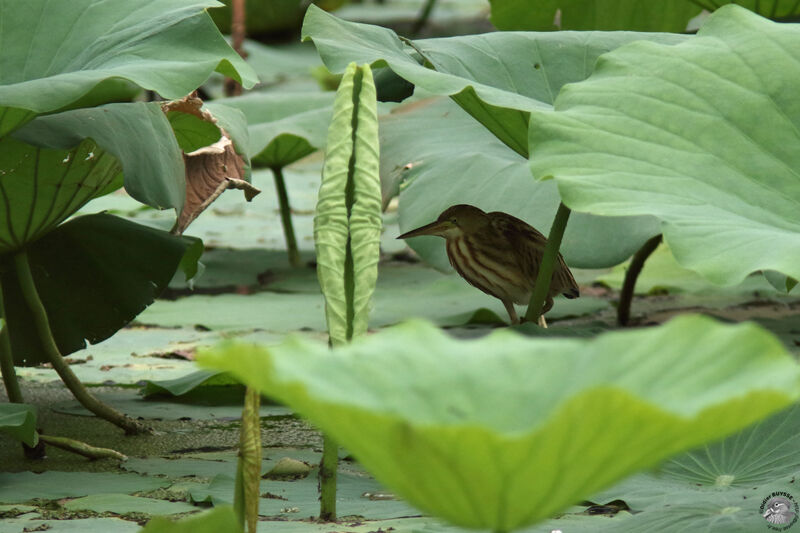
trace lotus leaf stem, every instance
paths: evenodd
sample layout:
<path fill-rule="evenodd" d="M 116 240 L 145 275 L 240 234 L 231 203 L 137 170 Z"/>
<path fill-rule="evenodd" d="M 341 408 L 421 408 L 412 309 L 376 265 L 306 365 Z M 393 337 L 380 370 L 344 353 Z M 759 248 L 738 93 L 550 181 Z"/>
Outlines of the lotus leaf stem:
<path fill-rule="evenodd" d="M 617 319 L 618 325 L 623 326 L 628 325 L 630 317 L 630 310 L 636 282 L 646 260 L 656 249 L 662 240 L 662 235 L 659 234 L 645 242 L 645 243 L 634 255 L 626 272 L 622 288 L 620 294 L 620 298 L 617 310 Z"/>
<path fill-rule="evenodd" d="M 282 224 L 286 242 L 290 265 L 293 267 L 297 267 L 301 266 L 301 262 L 291 218 L 291 208 L 283 174 L 282 167 L 271 167 L 274 176 L 280 209 Z"/>
<path fill-rule="evenodd" d="M 83 442 L 64 437 L 59 437 L 39 434 L 39 441 L 47 444 L 51 446 L 75 453 L 93 460 L 108 458 L 115 459 L 122 461 L 127 461 L 128 457 L 125 455 L 112 449 L 92 446 Z"/>
<path fill-rule="evenodd" d="M 230 30 L 232 39 L 232 47 L 243 59 L 247 59 L 247 53 L 243 50 L 243 45 L 246 34 L 246 0 L 233 0 L 231 4 L 231 26 Z M 243 89 L 241 84 L 232 78 L 226 78 L 224 84 L 225 96 L 230 97 L 242 95 Z"/>
<path fill-rule="evenodd" d="M 436 0 L 427 0 L 423 7 L 411 31 L 411 35 L 418 35 L 425 26 L 429 19 L 434 7 L 436 3 Z"/>
<path fill-rule="evenodd" d="M 338 445 L 329 435 L 323 435 L 323 454 L 319 472 L 320 494 L 320 519 L 326 521 L 336 521 L 336 493 L 338 458 Z"/>
<path fill-rule="evenodd" d="M 9 401 L 13 403 L 24 403 L 24 401 L 14 367 L 13 356 L 11 348 L 8 324 L 6 323 L 0 332 L 0 371 Z M 6 317 L 3 299 L 2 286 L 0 286 L 0 317 Z"/>
<path fill-rule="evenodd" d="M 560 203 L 551 228 L 545 250 L 535 283 L 533 292 L 524 319 L 529 322 L 538 323 L 550 286 L 554 269 L 563 235 L 571 212 L 564 204 Z"/>
<path fill-rule="evenodd" d="M 145 433 L 152 433 L 151 429 L 111 407 L 101 402 L 88 392 L 61 355 L 53 336 L 46 310 L 38 294 L 31 271 L 26 252 L 21 250 L 14 257 L 15 266 L 22 294 L 33 316 L 34 322 L 44 353 L 62 380 L 78 401 L 87 409 L 96 415 L 122 428 L 129 435 Z"/>
<path fill-rule="evenodd" d="M 245 396 L 240 433 L 240 444 L 234 498 L 234 508 L 241 524 L 248 533 L 255 533 L 257 529 L 262 457 L 260 417 L 260 393 L 255 389 L 247 386 Z"/>

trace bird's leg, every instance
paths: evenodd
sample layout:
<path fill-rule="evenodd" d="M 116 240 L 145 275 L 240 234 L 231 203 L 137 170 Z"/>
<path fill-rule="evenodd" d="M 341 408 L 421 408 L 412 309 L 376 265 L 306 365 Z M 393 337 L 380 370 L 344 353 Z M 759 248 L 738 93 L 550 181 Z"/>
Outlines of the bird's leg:
<path fill-rule="evenodd" d="M 554 301 L 552 296 L 548 296 L 546 300 L 538 321 L 538 325 L 544 328 L 548 327 L 544 316 L 546 312 L 547 312 L 553 307 Z"/>
<path fill-rule="evenodd" d="M 513 304 L 510 300 L 502 300 L 506 310 L 508 312 L 512 325 L 520 324 L 520 321 L 517 314 Z"/>
<path fill-rule="evenodd" d="M 552 308 L 554 304 L 554 300 L 552 296 L 548 296 L 546 299 L 541 315 L 545 314 Z"/>

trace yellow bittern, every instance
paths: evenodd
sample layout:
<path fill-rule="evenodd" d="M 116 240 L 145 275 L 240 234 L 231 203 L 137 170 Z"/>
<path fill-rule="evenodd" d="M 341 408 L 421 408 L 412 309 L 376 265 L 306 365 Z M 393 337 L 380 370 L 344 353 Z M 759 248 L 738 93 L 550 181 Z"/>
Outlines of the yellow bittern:
<path fill-rule="evenodd" d="M 522 220 L 502 212 L 487 213 L 471 205 L 461 204 L 450 207 L 442 212 L 436 221 L 400 235 L 400 240 L 429 234 L 446 238 L 446 250 L 450 263 L 465 280 L 482 291 L 501 300 L 513 324 L 520 323 L 513 303 L 527 304 L 531 297 L 547 240 L 544 235 Z M 544 325 L 543 315 L 553 306 L 553 297 L 559 294 L 571 299 L 579 297 L 579 289 L 563 257 L 559 254 L 539 324 Z"/>

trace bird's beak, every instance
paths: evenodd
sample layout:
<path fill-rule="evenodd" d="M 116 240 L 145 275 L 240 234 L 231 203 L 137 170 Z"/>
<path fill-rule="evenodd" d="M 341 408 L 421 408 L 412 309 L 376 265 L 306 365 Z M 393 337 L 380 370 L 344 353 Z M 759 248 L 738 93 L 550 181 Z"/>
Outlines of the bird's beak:
<path fill-rule="evenodd" d="M 436 221 L 405 233 L 396 238 L 401 239 L 406 239 L 408 238 L 426 235 L 442 235 L 444 232 L 453 227 L 453 223 L 446 220 L 444 221 Z"/>

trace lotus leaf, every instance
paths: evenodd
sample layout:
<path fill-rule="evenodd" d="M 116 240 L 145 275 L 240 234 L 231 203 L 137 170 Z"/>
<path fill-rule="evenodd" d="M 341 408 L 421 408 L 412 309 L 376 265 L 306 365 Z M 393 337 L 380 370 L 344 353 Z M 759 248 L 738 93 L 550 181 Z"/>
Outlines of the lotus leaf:
<path fill-rule="evenodd" d="M 187 237 L 179 237 L 107 214 L 98 214 L 74 218 L 27 247 L 27 253 L 38 292 L 46 309 L 55 340 L 62 354 L 66 355 L 86 346 L 86 341 L 96 343 L 108 338 L 142 311 L 166 287 L 179 265 L 190 278 L 195 272 L 198 259 L 203 249 L 201 241 Z M 20 291 L 9 253 L 0 257 L 0 270 L 6 315 L 15 363 L 20 366 L 33 366 L 46 361 L 30 312 Z"/>
<path fill-rule="evenodd" d="M 457 341 L 426 322 L 409 322 L 330 351 L 327 346 L 294 338 L 271 349 L 235 344 L 200 356 L 203 365 L 228 371 L 244 382 L 290 405 L 347 448 L 382 482 L 419 508 L 463 526 L 507 532 L 545 518 L 637 470 L 651 466 L 676 453 L 740 429 L 792 402 L 798 395 L 800 369 L 776 339 L 753 323 L 727 327 L 703 316 L 682 316 L 662 327 L 636 331 L 608 333 L 591 340 L 524 338 L 511 331 L 500 331 L 477 341 Z"/>
<path fill-rule="evenodd" d="M 249 88 L 256 80 L 254 72 L 226 43 L 204 9 L 221 4 L 212 0 L 149 0 L 130 2 L 126 0 L 51 2 L 47 0 L 28 0 L 23 3 L 12 0 L 1 0 L 2 23 L 0 33 L 0 47 L 3 51 L 0 63 L 0 135 L 5 135 L 39 114 L 52 112 L 69 105 L 85 95 L 104 80 L 119 78 L 131 81 L 168 99 L 180 98 L 200 86 L 214 70 L 240 81 Z"/>
<path fill-rule="evenodd" d="M 556 112 L 531 117 L 531 165 L 536 177 L 555 176 L 563 202 L 573 209 L 603 215 L 655 215 L 662 220 L 663 235 L 678 262 L 720 285 L 735 285 L 755 270 L 775 270 L 795 278 L 800 277 L 800 224 L 797 217 L 800 186 L 795 169 L 800 168 L 800 112 L 790 88 L 800 77 L 800 65 L 791 51 L 800 48 L 800 26 L 774 23 L 737 6 L 726 6 L 713 14 L 694 39 L 673 47 L 644 42 L 633 43 L 603 56 L 591 78 L 562 90 L 555 104 Z"/>
<path fill-rule="evenodd" d="M 511 148 L 527 158 L 528 151 L 527 135 L 529 111 L 534 110 L 548 110 L 563 84 L 584 80 L 590 74 L 598 56 L 630 41 L 642 39 L 669 44 L 682 42 L 690 37 L 672 34 L 649 34 L 626 32 L 561 32 L 557 33 L 501 32 L 445 38 L 419 40 L 407 45 L 390 29 L 341 20 L 312 5 L 307 12 L 303 27 L 303 39 L 313 41 L 327 67 L 334 72 L 342 72 L 351 61 L 370 64 L 376 67 L 387 65 L 400 76 L 434 94 L 452 96 L 468 112 Z M 421 53 L 433 68 L 423 67 Z"/>

